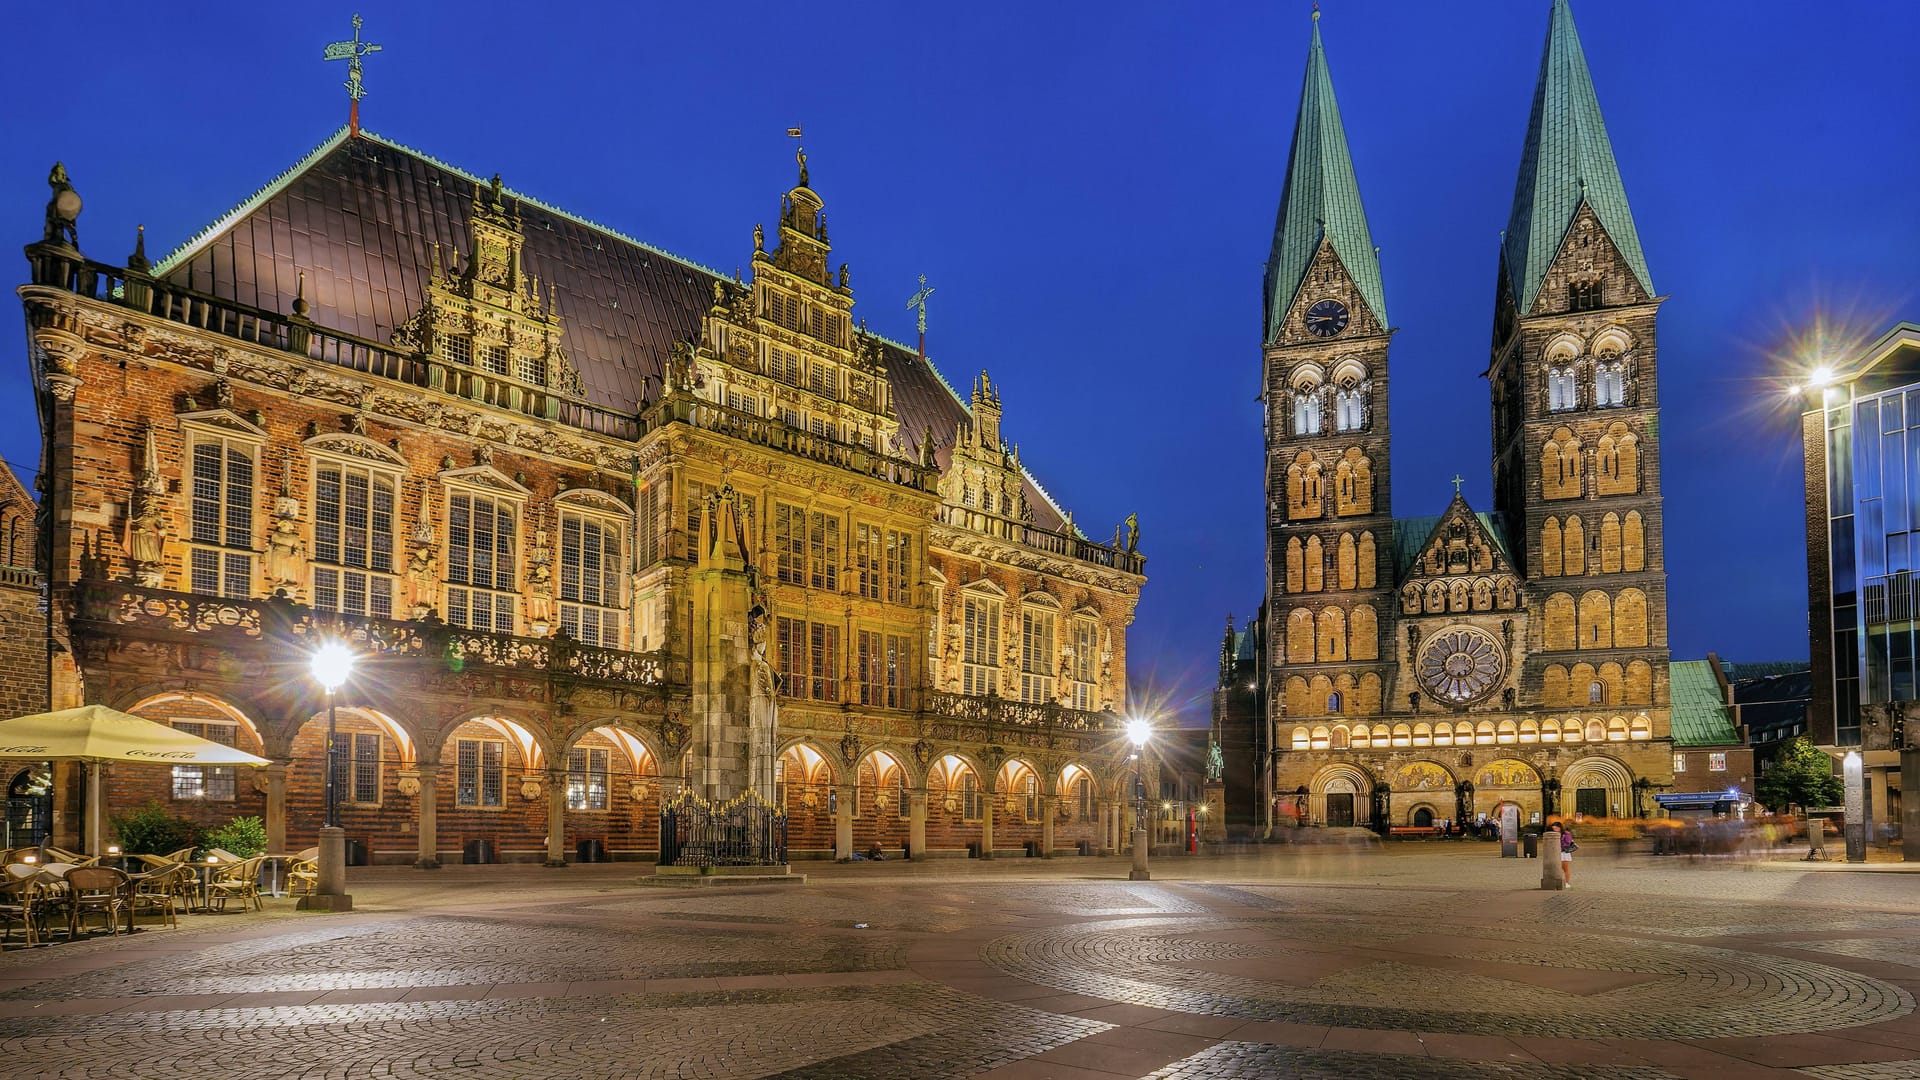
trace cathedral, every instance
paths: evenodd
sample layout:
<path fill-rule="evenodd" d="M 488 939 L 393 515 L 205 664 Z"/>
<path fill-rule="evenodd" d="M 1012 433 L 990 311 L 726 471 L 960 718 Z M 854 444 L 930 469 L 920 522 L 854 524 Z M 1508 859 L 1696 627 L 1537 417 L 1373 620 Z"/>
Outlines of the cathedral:
<path fill-rule="evenodd" d="M 1355 175 L 1316 14 L 1264 289 L 1263 370 L 1268 556 L 1262 615 L 1243 628 L 1229 623 L 1214 706 L 1222 744 L 1237 761 L 1228 766 L 1226 829 L 1245 836 L 1283 825 L 1367 826 L 1383 833 L 1480 820 L 1515 805 L 1523 822 L 1558 813 L 1608 818 L 1647 814 L 1672 777 L 1658 432 L 1656 317 L 1659 305 L 1569 6 L 1554 0 L 1494 288 L 1491 355 L 1478 373 L 1491 389 L 1493 506 L 1476 510 L 1457 490 L 1437 515 L 1395 517 L 1390 469 L 1390 322 L 1383 276 Z"/>
<path fill-rule="evenodd" d="M 44 234 L 29 247 L 24 301 L 43 448 L 37 566 L 45 579 L 55 645 L 50 707 L 107 704 L 267 758 L 266 768 L 115 767 L 91 795 L 72 766 L 55 762 L 52 842 L 76 847 L 90 797 L 117 813 L 150 802 L 207 826 L 258 814 L 275 853 L 313 845 L 331 785 L 353 863 L 653 860 L 667 801 L 726 807 L 748 798 L 785 811 L 783 845 L 794 857 L 1081 853 L 1119 849 L 1132 762 L 1120 732 L 1128 701 L 1126 632 L 1145 577 L 1135 521 L 1090 538 L 1020 462 L 995 383 L 982 371 L 959 393 L 918 349 L 867 332 L 804 150 L 788 185 L 768 187 L 769 218 L 723 222 L 743 271 L 714 271 L 360 128 L 357 96 L 349 125 L 162 259 L 150 260 L 143 231 L 119 263 L 82 252 L 78 179 L 54 166 Z M 339 704 L 330 774 L 328 697 L 308 673 L 308 656 L 334 642 L 358 659 Z M 12 761 L 9 777 L 45 768 Z"/>

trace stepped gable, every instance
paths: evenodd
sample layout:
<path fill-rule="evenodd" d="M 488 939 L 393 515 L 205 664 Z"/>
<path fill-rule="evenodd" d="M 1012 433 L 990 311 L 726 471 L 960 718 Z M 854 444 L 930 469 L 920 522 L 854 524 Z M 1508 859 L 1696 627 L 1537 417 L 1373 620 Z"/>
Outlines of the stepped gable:
<path fill-rule="evenodd" d="M 365 131 L 355 138 L 343 128 L 306 158 L 156 265 L 154 273 L 172 284 L 277 313 L 291 312 L 302 272 L 310 318 L 321 327 L 385 343 L 421 307 L 436 248 L 443 254 L 471 252 L 468 218 L 482 178 Z M 631 414 L 639 400 L 660 397 L 665 363 L 674 342 L 695 338 L 721 274 L 508 189 L 504 193 L 518 204 L 524 236 L 523 270 L 554 290 L 569 356 L 580 372 L 587 400 L 601 407 Z M 943 449 L 969 409 L 943 378 L 911 349 L 887 341 L 887 362 L 906 444 L 895 452 L 909 457 L 928 428 Z M 1039 528 L 1059 530 L 1063 521 L 1058 509 L 1027 473 L 1026 486 Z"/>

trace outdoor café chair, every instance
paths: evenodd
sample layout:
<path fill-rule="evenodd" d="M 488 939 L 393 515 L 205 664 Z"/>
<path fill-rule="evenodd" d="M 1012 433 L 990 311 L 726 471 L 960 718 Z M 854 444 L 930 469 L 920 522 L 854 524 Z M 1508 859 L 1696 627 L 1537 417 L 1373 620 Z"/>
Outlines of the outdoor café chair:
<path fill-rule="evenodd" d="M 317 887 L 317 847 L 310 847 L 294 855 L 288 867 L 288 890 L 291 895 L 311 894 Z"/>
<path fill-rule="evenodd" d="M 217 903 L 219 910 L 224 911 L 226 901 L 231 898 L 239 898 L 244 909 L 249 899 L 257 910 L 265 910 L 258 891 L 259 869 L 264 857 L 256 856 L 228 866 L 222 863 L 217 875 L 208 883 L 209 903 Z"/>
<path fill-rule="evenodd" d="M 87 857 L 79 853 L 51 845 L 43 845 L 42 850 L 47 861 L 82 865 L 89 861 Z"/>
<path fill-rule="evenodd" d="M 0 944 L 10 940 L 13 925 L 17 923 L 22 926 L 27 946 L 37 945 L 37 935 L 43 927 L 46 912 L 51 905 L 42 874 L 35 867 L 14 864 L 7 867 L 9 873 L 0 878 L 0 922 L 4 923 L 5 931 L 0 936 Z M 13 873 L 17 869 L 27 870 L 25 874 Z"/>
<path fill-rule="evenodd" d="M 87 914 L 97 912 L 105 915 L 110 935 L 119 933 L 118 921 L 122 913 L 126 913 L 128 932 L 133 930 L 129 902 L 131 890 L 128 876 L 122 871 L 108 867 L 88 866 L 71 868 L 63 878 L 67 887 L 65 902 L 68 913 L 70 937 L 76 937 Z"/>
<path fill-rule="evenodd" d="M 163 916 L 168 926 L 178 928 L 177 913 L 180 895 L 191 888 L 190 880 L 194 872 L 190 864 L 172 863 L 163 868 L 150 871 L 141 877 L 130 881 L 129 921 L 143 910 L 156 911 Z"/>

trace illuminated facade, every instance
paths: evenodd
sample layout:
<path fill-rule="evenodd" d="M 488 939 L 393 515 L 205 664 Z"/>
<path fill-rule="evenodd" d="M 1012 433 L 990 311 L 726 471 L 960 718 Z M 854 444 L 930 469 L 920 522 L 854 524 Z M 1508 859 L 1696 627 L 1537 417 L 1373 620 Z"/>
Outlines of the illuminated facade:
<path fill-rule="evenodd" d="M 1476 512 L 1457 491 L 1438 517 L 1396 517 L 1389 465 L 1390 324 L 1380 264 L 1366 220 L 1316 20 L 1266 282 L 1264 374 L 1269 566 L 1256 695 L 1272 737 L 1272 778 L 1257 804 L 1270 820 L 1422 830 L 1517 804 L 1524 813 L 1645 814 L 1672 779 L 1660 486 L 1655 295 L 1569 10 L 1554 4 L 1497 282 L 1491 362 L 1494 509 Z M 1230 635 L 1226 649 L 1240 656 L 1245 639 Z"/>
<path fill-rule="evenodd" d="M 916 351 L 864 332 L 803 153 L 772 228 L 738 222 L 744 276 L 707 270 L 358 129 L 349 127 L 165 259 L 102 263 L 80 254 L 77 194 L 57 169 L 43 239 L 30 247 L 25 302 L 48 481 L 41 546 L 64 657 L 53 704 L 106 703 L 239 745 L 274 761 L 256 776 L 215 769 L 116 769 L 108 805 L 161 804 L 207 823 L 260 813 L 277 852 L 311 845 L 320 818 L 325 721 L 303 660 L 318 641 L 344 637 L 362 661 L 341 700 L 342 824 L 357 856 L 380 863 L 652 857 L 663 793 L 723 800 L 750 790 L 789 808 L 789 844 L 800 852 L 1110 849 L 1119 843 L 1122 754 L 1111 735 L 1127 702 L 1126 633 L 1145 576 L 1134 527 L 1090 541 L 1027 473 L 1001 431 L 1001 394 L 983 373 L 963 398 Z"/>

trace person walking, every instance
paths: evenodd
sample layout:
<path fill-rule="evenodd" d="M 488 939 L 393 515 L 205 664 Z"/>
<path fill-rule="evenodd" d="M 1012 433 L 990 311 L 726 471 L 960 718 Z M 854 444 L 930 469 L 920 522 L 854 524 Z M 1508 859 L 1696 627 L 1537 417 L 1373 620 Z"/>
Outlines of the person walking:
<path fill-rule="evenodd" d="M 1571 870 L 1574 852 L 1577 848 L 1570 825 L 1562 825 L 1559 834 L 1559 842 L 1560 862 L 1564 888 L 1571 889 Z"/>

